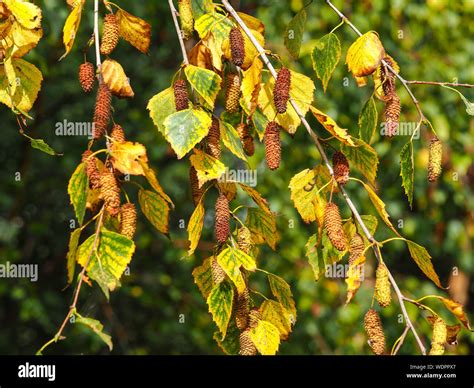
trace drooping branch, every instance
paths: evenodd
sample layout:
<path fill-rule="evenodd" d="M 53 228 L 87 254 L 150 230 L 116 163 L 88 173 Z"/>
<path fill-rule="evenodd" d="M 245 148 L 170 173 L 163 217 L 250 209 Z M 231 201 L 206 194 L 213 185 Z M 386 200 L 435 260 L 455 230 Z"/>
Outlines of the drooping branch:
<path fill-rule="evenodd" d="M 417 85 L 427 85 L 446 86 L 457 87 L 474 88 L 473 84 L 464 83 L 446 82 L 425 81 L 412 80 L 408 80 L 410 81 L 405 81 L 409 84 Z"/>
<path fill-rule="evenodd" d="M 270 61 L 264 49 L 260 44 L 229 2 L 228 0 L 222 0 L 223 5 L 236 21 L 248 37 L 258 52 L 264 63 L 274 78 L 277 78 L 277 73 Z M 383 262 L 379 250 L 378 243 L 369 231 L 362 219 L 357 209 L 343 186 L 339 185 L 340 190 L 345 200 L 366 237 L 372 243 L 372 248 L 375 256 L 379 262 Z M 335 175 L 333 169 L 316 133 L 313 130 L 294 100 L 290 98 L 289 102 L 295 110 L 301 121 L 312 139 L 320 154 L 324 163 L 328 170 L 331 176 Z M 395 291 L 406 323 L 410 328 L 414 335 L 422 354 L 426 355 L 426 350 L 411 321 L 406 309 L 404 302 L 404 297 L 391 273 L 389 271 L 389 279 Z M 341 13 L 343 19 L 356 31 L 361 35 L 360 31 L 347 20 Z M 419 109 L 418 101 L 413 97 Z M 387 66 L 395 73 L 397 73 L 389 66 Z M 420 112 L 421 117 L 425 117 Z"/>
<path fill-rule="evenodd" d="M 189 64 L 189 60 L 187 54 L 186 48 L 184 43 L 182 31 L 181 31 L 177 17 L 178 13 L 174 5 L 173 0 L 168 0 L 170 9 L 173 19 L 175 27 L 179 41 L 182 52 L 184 66 Z"/>

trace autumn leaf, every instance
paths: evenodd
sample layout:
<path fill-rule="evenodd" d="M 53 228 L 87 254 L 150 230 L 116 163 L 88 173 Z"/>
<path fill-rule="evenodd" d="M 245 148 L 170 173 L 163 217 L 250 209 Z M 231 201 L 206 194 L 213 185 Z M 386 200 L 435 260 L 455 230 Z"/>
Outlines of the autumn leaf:
<path fill-rule="evenodd" d="M 412 258 L 424 274 L 435 283 L 438 287 L 442 288 L 439 278 L 433 266 L 431 257 L 427 250 L 422 246 L 412 241 L 406 240 L 410 254 Z"/>
<path fill-rule="evenodd" d="M 81 20 L 82 12 L 85 0 L 76 1 L 74 7 L 66 20 L 63 30 L 63 41 L 65 48 L 65 53 L 61 56 L 60 60 L 64 59 L 69 53 L 73 46 L 77 33 Z"/>
<path fill-rule="evenodd" d="M 139 203 L 142 211 L 145 216 L 156 229 L 166 235 L 168 234 L 169 230 L 169 208 L 168 204 L 165 199 L 161 196 L 151 191 L 141 189 L 139 192 Z"/>
<path fill-rule="evenodd" d="M 136 175 L 145 175 L 145 172 L 143 168 L 143 164 L 147 164 L 148 160 L 145 147 L 141 143 L 127 141 L 122 143 L 116 142 L 113 143 L 110 148 L 110 152 L 114 168 L 125 174 Z"/>
<path fill-rule="evenodd" d="M 250 337 L 255 346 L 259 352 L 263 355 L 275 355 L 278 350 L 280 343 L 280 333 L 277 327 L 271 323 L 263 320 L 260 320 L 255 328 L 252 328 L 250 332 Z"/>
<path fill-rule="evenodd" d="M 126 75 L 122 66 L 116 61 L 109 58 L 102 63 L 101 69 L 101 73 L 105 82 L 113 94 L 121 98 L 130 98 L 134 96 L 134 93 L 130 85 L 129 79 Z"/>
<path fill-rule="evenodd" d="M 365 256 L 360 256 L 353 261 L 349 266 L 347 274 L 346 282 L 347 286 L 347 293 L 346 304 L 348 304 L 353 298 L 357 292 L 360 286 L 364 279 L 364 269 L 365 271 L 364 265 L 366 260 Z"/>
<path fill-rule="evenodd" d="M 311 106 L 310 109 L 313 114 L 318 121 L 326 130 L 343 143 L 353 147 L 355 144 L 351 137 L 348 133 L 346 129 L 341 128 L 332 118 L 315 107 Z"/>
<path fill-rule="evenodd" d="M 214 321 L 218 327 L 222 335 L 223 340 L 226 336 L 228 324 L 231 316 L 232 310 L 232 306 L 234 295 L 234 291 L 231 285 L 227 282 L 223 282 L 219 284 L 214 286 L 207 299 L 209 311 L 212 315 Z"/>
<path fill-rule="evenodd" d="M 326 92 L 328 83 L 341 57 L 341 46 L 338 38 L 334 33 L 329 33 L 317 41 L 312 53 L 312 57 L 313 67 L 318 77 L 322 82 L 324 92 Z"/>
<path fill-rule="evenodd" d="M 194 167 L 196 169 L 200 188 L 203 184 L 211 180 L 218 179 L 225 173 L 226 167 L 222 162 L 215 158 L 198 149 L 194 149 L 194 154 L 190 158 L 191 163 Z"/>
<path fill-rule="evenodd" d="M 346 63 L 349 69 L 355 77 L 363 77 L 372 74 L 378 67 L 385 54 L 385 51 L 377 33 L 373 31 L 371 31 L 361 36 L 349 47 L 346 58 Z"/>
<path fill-rule="evenodd" d="M 119 30 L 120 36 L 141 52 L 145 54 L 148 53 L 151 41 L 151 27 L 149 23 L 121 9 L 119 9 L 116 13 L 119 25 Z"/>
<path fill-rule="evenodd" d="M 189 222 L 187 229 L 188 233 L 188 238 L 190 245 L 188 252 L 189 256 L 193 255 L 199 243 L 204 223 L 205 208 L 204 207 L 203 200 L 201 197 L 201 200 L 196 207 L 191 216 Z"/>

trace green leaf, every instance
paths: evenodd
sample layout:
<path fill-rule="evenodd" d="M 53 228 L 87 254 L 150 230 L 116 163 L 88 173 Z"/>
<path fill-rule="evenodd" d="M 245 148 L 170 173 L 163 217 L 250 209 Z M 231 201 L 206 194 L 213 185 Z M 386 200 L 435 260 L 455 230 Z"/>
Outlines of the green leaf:
<path fill-rule="evenodd" d="M 296 14 L 290 22 L 287 27 L 285 32 L 284 43 L 290 54 L 296 59 L 299 57 L 306 22 L 307 16 L 306 10 L 304 8 Z"/>
<path fill-rule="evenodd" d="M 378 114 L 373 96 L 371 96 L 367 101 L 363 107 L 359 115 L 358 123 L 359 127 L 359 135 L 360 139 L 369 144 L 371 143 L 371 140 L 376 130 L 378 121 Z"/>
<path fill-rule="evenodd" d="M 111 336 L 103 332 L 103 325 L 100 321 L 90 318 L 81 316 L 79 313 L 75 312 L 75 323 L 85 325 L 90 329 L 108 346 L 110 351 L 112 351 L 113 347 Z"/>
<path fill-rule="evenodd" d="M 190 157 L 190 161 L 193 167 L 196 169 L 200 188 L 203 184 L 211 180 L 218 179 L 225 173 L 226 169 L 225 165 L 217 159 L 198 149 L 194 149 L 194 154 Z"/>
<path fill-rule="evenodd" d="M 334 248 L 327 235 L 327 233 L 323 233 L 320 239 L 318 239 L 318 233 L 310 237 L 306 245 L 306 256 L 312 268 L 315 279 L 317 282 L 326 272 L 326 267 L 334 264 L 340 261 L 345 256 L 346 251 L 341 252 Z"/>
<path fill-rule="evenodd" d="M 200 291 L 203 296 L 207 299 L 214 285 L 212 275 L 211 266 L 212 256 L 203 261 L 203 264 L 197 267 L 195 267 L 192 273 L 194 280 Z"/>
<path fill-rule="evenodd" d="M 274 250 L 276 249 L 276 245 L 279 239 L 279 236 L 276 225 L 276 220 L 274 214 L 270 214 L 258 208 L 249 208 L 247 214 L 247 218 L 245 223 L 248 228 L 256 235 L 253 238 L 254 242 L 258 244 L 264 241 Z"/>
<path fill-rule="evenodd" d="M 412 208 L 413 197 L 414 185 L 414 167 L 413 146 L 413 142 L 409 141 L 402 149 L 400 153 L 400 160 L 402 183 L 410 205 L 410 208 Z"/>
<path fill-rule="evenodd" d="M 96 247 L 94 244 L 96 236 L 92 235 L 78 248 L 77 255 L 77 261 L 83 267 L 87 266 L 87 273 L 90 278 L 98 283 L 107 298 L 109 297 L 109 290 L 114 291 L 120 284 L 120 278 L 131 260 L 135 250 L 135 246 L 132 240 L 118 233 L 103 230 L 99 234 Z"/>
<path fill-rule="evenodd" d="M 240 343 L 239 339 L 240 335 L 240 331 L 236 325 L 235 320 L 230 320 L 227 329 L 226 337 L 222 340 L 221 336 L 219 331 L 216 331 L 213 336 L 214 340 L 216 340 L 218 346 L 225 354 L 230 355 L 238 355 L 240 350 Z"/>
<path fill-rule="evenodd" d="M 221 77 L 213 71 L 192 65 L 187 65 L 185 68 L 185 73 L 187 78 L 189 82 L 198 93 L 206 102 L 210 108 L 213 108 L 215 103 L 216 98 L 220 90 L 220 86 L 222 81 Z"/>
<path fill-rule="evenodd" d="M 214 10 L 214 5 L 212 0 L 191 0 L 192 2 L 192 9 L 194 18 L 197 19 L 201 17 L 201 16 Z"/>
<path fill-rule="evenodd" d="M 222 335 L 222 341 L 226 336 L 227 328 L 232 312 L 232 304 L 234 295 L 234 291 L 230 283 L 225 281 L 221 283 L 213 287 L 213 288 L 207 299 L 209 311 L 212 315 L 213 319 L 220 331 Z"/>
<path fill-rule="evenodd" d="M 151 191 L 141 189 L 139 192 L 139 203 L 142 211 L 145 216 L 156 229 L 164 234 L 168 234 L 169 228 L 168 230 L 169 208 L 168 204 L 163 197 Z"/>
<path fill-rule="evenodd" d="M 201 198 L 200 202 L 199 202 L 190 218 L 187 230 L 188 232 L 188 238 L 190 242 L 190 247 L 188 253 L 189 257 L 194 253 L 198 245 L 201 235 L 204 223 L 205 207 L 204 209 L 203 199 Z"/>
<path fill-rule="evenodd" d="M 273 274 L 267 274 L 268 278 L 270 287 L 272 293 L 283 306 L 292 314 L 291 318 L 293 322 L 296 321 L 296 310 L 295 303 L 289 284 L 282 278 Z"/>
<path fill-rule="evenodd" d="M 379 161 L 377 152 L 368 144 L 363 141 L 359 139 L 353 139 L 356 145 L 355 147 L 351 147 L 344 145 L 342 145 L 341 149 L 345 156 L 346 156 L 350 163 L 351 168 L 356 168 L 362 175 L 368 179 L 370 183 L 374 184 L 377 172 Z"/>
<path fill-rule="evenodd" d="M 254 125 L 256 131 L 261 142 L 262 140 L 263 142 L 266 127 L 268 123 L 268 120 L 263 113 L 260 112 L 260 110 L 256 110 L 252 116 L 252 121 Z"/>
<path fill-rule="evenodd" d="M 263 302 L 260 308 L 262 315 L 262 319 L 273 324 L 280 331 L 280 340 L 287 340 L 289 335 L 292 330 L 292 325 L 291 314 L 285 309 L 283 305 L 273 300 L 268 299 Z"/>
<path fill-rule="evenodd" d="M 439 278 L 433 266 L 431 257 L 427 250 L 423 246 L 419 245 L 412 241 L 406 240 L 410 254 L 412 258 L 424 274 L 435 283 L 438 287 L 442 288 Z"/>
<path fill-rule="evenodd" d="M 211 116 L 202 109 L 197 108 L 195 109 L 188 109 L 177 112 L 167 117 L 164 122 L 165 130 L 165 137 L 176 153 L 179 160 L 183 157 L 198 143 L 208 134 L 212 121 Z"/>
<path fill-rule="evenodd" d="M 171 87 L 164 90 L 156 95 L 150 99 L 148 103 L 147 108 L 152 119 L 155 125 L 162 134 L 166 137 L 166 132 L 164 122 L 167 117 L 176 112 L 175 100 L 173 88 Z"/>
<path fill-rule="evenodd" d="M 445 85 L 441 85 L 444 87 L 453 91 L 454 91 L 459 94 L 466 106 L 466 111 L 469 115 L 474 116 L 474 103 L 469 101 L 463 94 L 456 89 L 449 87 Z"/>
<path fill-rule="evenodd" d="M 32 148 L 37 149 L 45 153 L 54 156 L 58 154 L 46 143 L 41 139 L 36 139 L 30 138 L 29 137 Z"/>
<path fill-rule="evenodd" d="M 88 180 L 85 168 L 85 164 L 81 163 L 76 169 L 69 181 L 68 188 L 68 192 L 70 199 L 70 201 L 74 208 L 76 216 L 78 220 L 80 225 L 82 225 L 85 213 L 87 200 L 87 192 Z"/>
<path fill-rule="evenodd" d="M 76 259 L 76 254 L 82 229 L 78 228 L 73 231 L 70 236 L 67 257 L 67 283 L 70 284 L 72 283 L 75 271 Z"/>
<path fill-rule="evenodd" d="M 250 332 L 250 337 L 255 346 L 259 352 L 263 355 L 275 355 L 278 350 L 280 343 L 280 333 L 277 327 L 275 327 L 272 323 L 262 320 L 260 320 L 255 328 L 252 328 Z"/>
<path fill-rule="evenodd" d="M 240 138 L 238 133 L 234 127 L 230 124 L 222 120 L 220 122 L 220 132 L 221 138 L 225 146 L 237 157 L 247 162 L 247 158 L 244 152 Z"/>
<path fill-rule="evenodd" d="M 375 234 L 378 224 L 378 220 L 375 216 L 371 215 L 361 215 L 362 220 L 372 236 Z M 356 226 L 352 220 L 352 218 L 344 223 L 344 231 L 349 241 L 351 240 L 356 231 Z M 357 231 L 364 239 L 366 243 L 368 242 L 363 231 L 360 225 L 357 223 Z"/>
<path fill-rule="evenodd" d="M 318 78 L 322 81 L 324 92 L 326 91 L 328 83 L 341 57 L 341 46 L 338 38 L 334 33 L 329 33 L 317 41 L 312 53 L 312 57 L 313 67 Z"/>
<path fill-rule="evenodd" d="M 241 293 L 245 290 L 246 286 L 243 276 L 240 269 L 241 266 L 250 271 L 254 271 L 256 268 L 256 263 L 254 259 L 246 254 L 242 251 L 236 248 L 228 247 L 221 252 L 217 257 L 217 261 L 218 263 L 226 273 L 236 286 L 238 292 Z"/>

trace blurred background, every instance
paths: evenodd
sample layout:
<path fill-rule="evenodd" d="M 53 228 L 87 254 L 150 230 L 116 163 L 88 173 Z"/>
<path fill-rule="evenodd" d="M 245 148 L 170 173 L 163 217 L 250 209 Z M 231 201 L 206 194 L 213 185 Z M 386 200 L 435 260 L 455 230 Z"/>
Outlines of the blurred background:
<path fill-rule="evenodd" d="M 54 124 L 64 121 L 90 121 L 95 97 L 83 94 L 77 79 L 77 69 L 83 59 L 82 50 L 92 31 L 92 2 L 88 1 L 74 49 L 64 61 L 57 60 L 63 54 L 62 28 L 68 12 L 65 0 L 34 1 L 43 8 L 44 37 L 26 59 L 40 67 L 45 79 L 27 131 L 32 137 L 42 138 L 64 156 L 52 157 L 32 149 L 26 139 L 18 133 L 15 117 L 2 105 L 2 146 L 0 150 L 0 262 L 39 263 L 39 281 L 4 279 L 0 280 L 0 354 L 32 354 L 56 333 L 71 302 L 72 288 L 66 288 L 66 254 L 73 210 L 69 203 L 66 185 L 88 143 L 85 137 L 56 137 Z M 170 239 L 160 234 L 140 215 L 136 241 L 137 249 L 131 265 L 131 275 L 123 278 L 123 285 L 107 302 L 97 286 L 83 288 L 78 306 L 81 314 L 99 319 L 114 339 L 114 354 L 222 354 L 212 338 L 215 327 L 190 272 L 210 254 L 213 237 L 213 195 L 207 196 L 203 246 L 191 259 L 185 255 L 187 231 L 179 227 L 180 220 L 188 220 L 193 209 L 188 182 L 188 162 L 176 160 L 145 110 L 149 99 L 168 86 L 180 63 L 180 50 L 166 1 L 116 0 L 122 8 L 152 23 L 152 44 L 149 56 L 144 56 L 122 40 L 112 56 L 121 63 L 131 80 L 136 98 L 114 102 L 116 121 L 124 127 L 129 139 L 146 144 L 148 156 L 164 188 L 177 206 L 170 219 Z M 377 134 L 373 144 L 380 156 L 378 187 L 395 224 L 403 220 L 402 234 L 428 248 L 443 285 L 452 284 L 448 294 L 465 305 L 471 319 L 474 311 L 473 257 L 474 209 L 473 121 L 458 94 L 439 86 L 414 85 L 412 89 L 445 146 L 443 175 L 437 185 L 428 185 L 426 177 L 427 145 L 431 135 L 426 128 L 415 142 L 415 200 L 411 211 L 401 187 L 399 153 L 407 139 L 401 137 L 388 141 Z M 275 253 L 264 246 L 258 263 L 264 269 L 280 275 L 290 283 L 297 305 L 298 319 L 289 341 L 281 345 L 279 354 L 371 354 L 363 329 L 362 319 L 372 300 L 374 257 L 368 256 L 366 279 L 354 301 L 344 308 L 346 286 L 343 279 L 316 281 L 305 256 L 305 242 L 315 231 L 315 226 L 303 224 L 290 199 L 288 184 L 292 176 L 319 163 L 319 156 L 301 127 L 293 138 L 283 135 L 283 162 L 279 170 L 271 173 L 265 166 L 263 145 L 259 145 L 249 167 L 258 170 L 258 189 L 268 200 L 278 215 L 281 240 Z M 342 1 L 334 1 L 361 31 L 377 30 L 388 53 L 398 61 L 405 79 L 474 83 L 474 0 L 388 1 L 384 0 Z M 330 32 L 340 21 L 323 0 L 315 0 L 307 7 L 308 17 L 300 60 L 291 59 L 282 42 L 286 25 L 304 5 L 304 0 L 262 1 L 233 1 L 236 8 L 262 19 L 266 26 L 267 48 L 279 54 L 288 67 L 312 77 L 316 83 L 315 105 L 335 118 L 340 125 L 356 135 L 358 113 L 371 93 L 371 87 L 358 88 L 343 63 L 347 49 L 357 36 L 345 25 L 336 32 L 342 43 L 343 55 L 325 94 L 312 69 L 310 54 L 317 39 Z M 416 298 L 429 294 L 447 295 L 433 285 L 413 263 L 403 242 L 392 242 L 381 252 L 406 296 Z M 67 339 L 49 348 L 45 354 L 109 354 L 107 349 L 94 334 L 77 325 L 66 327 Z M 403 330 L 396 301 L 381 313 L 390 347 Z M 376 214 L 361 187 L 352 182 L 347 187 L 362 214 Z M 448 347 L 447 353 L 474 354 L 474 335 L 462 329 L 457 347 Z M 431 335 L 430 325 L 415 308 L 407 307 L 427 346 Z M 403 121 L 417 121 L 417 114 L 406 92 L 399 87 Z M 266 279 L 256 274 L 252 287 L 268 294 Z M 429 304 L 452 325 L 456 320 L 435 301 Z M 399 353 L 418 354 L 411 334 Z M 380 223 L 376 235 L 380 241 L 392 235 Z M 459 89 L 471 102 L 474 98 L 473 90 Z M 226 160 L 234 168 L 243 167 L 230 155 Z M 320 135 L 329 136 L 320 126 L 312 122 Z M 346 207 L 342 207 L 343 217 L 350 217 Z M 240 196 L 234 206 L 248 200 Z M 350 85 L 342 86 L 346 76 Z M 22 181 L 14 180 L 18 171 Z M 376 102 L 380 113 L 384 106 Z"/>

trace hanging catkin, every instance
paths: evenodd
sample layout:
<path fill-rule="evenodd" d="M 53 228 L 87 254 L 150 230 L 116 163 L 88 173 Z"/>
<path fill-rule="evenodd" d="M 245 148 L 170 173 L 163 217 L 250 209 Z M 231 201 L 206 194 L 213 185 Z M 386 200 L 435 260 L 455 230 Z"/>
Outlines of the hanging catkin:
<path fill-rule="evenodd" d="M 395 83 L 396 85 L 396 78 L 395 74 L 391 71 L 382 63 L 380 65 L 380 71 L 382 87 L 384 94 L 385 98 L 391 98 L 396 92 Z M 387 64 L 393 68 L 394 64 L 392 60 L 389 56 L 384 56 L 384 60 Z"/>
<path fill-rule="evenodd" d="M 179 80 L 176 80 L 173 86 L 175 101 L 175 105 L 176 111 L 180 111 L 186 109 L 188 109 L 189 105 L 189 99 L 186 81 L 181 79 L 177 79 Z"/>
<path fill-rule="evenodd" d="M 361 256 L 364 251 L 365 247 L 364 245 L 364 241 L 362 237 L 359 233 L 355 232 L 350 242 L 349 253 L 350 251 L 349 261 L 349 265 L 353 264 L 355 260 Z"/>
<path fill-rule="evenodd" d="M 84 62 L 86 63 L 81 64 L 79 68 L 79 79 L 82 89 L 87 93 L 91 92 L 93 89 L 96 77 L 95 74 L 95 69 L 93 64 L 89 62 Z"/>
<path fill-rule="evenodd" d="M 239 342 L 240 346 L 239 355 L 246 356 L 252 356 L 256 355 L 257 351 L 257 350 L 254 344 L 251 339 L 250 334 L 250 329 L 247 329 L 242 332 L 241 333 L 239 337 Z"/>
<path fill-rule="evenodd" d="M 120 234 L 124 235 L 130 239 L 133 239 L 136 231 L 137 217 L 137 213 L 135 205 L 131 203 L 127 203 L 122 206 L 120 212 L 121 219 L 120 222 Z"/>
<path fill-rule="evenodd" d="M 231 29 L 229 36 L 232 63 L 236 66 L 240 67 L 243 65 L 245 57 L 245 49 L 244 40 L 243 36 L 241 32 L 238 28 L 235 27 Z"/>
<path fill-rule="evenodd" d="M 324 215 L 324 225 L 327 231 L 328 236 L 330 241 L 335 248 L 340 251 L 344 251 L 347 247 L 347 243 L 345 235 L 343 230 L 341 217 L 337 205 L 333 203 L 327 203 L 325 208 Z"/>
<path fill-rule="evenodd" d="M 375 291 L 375 298 L 381 307 L 386 307 L 390 305 L 391 301 L 391 287 L 390 283 L 388 270 L 384 263 L 380 263 L 377 268 L 376 272 Z"/>
<path fill-rule="evenodd" d="M 221 155 L 220 134 L 219 121 L 216 117 L 212 117 L 212 122 L 208 134 L 206 138 L 207 142 L 207 150 L 209 154 L 216 159 L 220 159 Z"/>
<path fill-rule="evenodd" d="M 249 315 L 250 310 L 249 307 L 249 303 L 250 299 L 249 292 L 247 288 L 242 292 L 235 297 L 235 303 L 236 307 L 235 316 L 236 325 L 240 331 L 245 329 L 248 325 Z"/>
<path fill-rule="evenodd" d="M 125 134 L 123 128 L 119 124 L 115 124 L 112 129 L 111 132 L 111 138 L 113 142 L 119 143 L 123 143 L 126 141 Z"/>
<path fill-rule="evenodd" d="M 92 156 L 92 151 L 86 150 L 82 156 L 82 161 L 86 166 L 86 172 L 89 182 L 89 187 L 93 189 L 98 189 L 100 186 L 100 173 L 98 169 L 95 156 Z"/>
<path fill-rule="evenodd" d="M 255 151 L 254 140 L 254 139 L 251 135 L 248 127 L 245 123 L 242 123 L 238 124 L 237 129 L 244 151 L 245 152 L 247 156 L 253 156 Z"/>
<path fill-rule="evenodd" d="M 270 169 L 273 170 L 277 169 L 280 165 L 281 159 L 281 150 L 280 129 L 279 125 L 274 121 L 270 121 L 267 125 L 265 131 L 264 137 L 265 149 L 265 155 L 267 164 Z"/>
<path fill-rule="evenodd" d="M 344 154 L 340 151 L 336 151 L 333 156 L 332 160 L 334 173 L 334 178 L 339 184 L 344 185 L 348 182 L 349 178 L 350 170 L 348 161 Z"/>
<path fill-rule="evenodd" d="M 431 355 L 443 355 L 445 350 L 444 346 L 447 339 L 447 328 L 445 323 L 440 317 L 436 317 L 433 323 L 433 333 L 430 352 L 428 353 Z"/>
<path fill-rule="evenodd" d="M 226 79 L 226 87 L 225 106 L 225 110 L 230 113 L 236 113 L 239 109 L 239 101 L 241 92 L 240 88 L 241 84 L 239 75 L 235 73 L 228 73 Z"/>
<path fill-rule="evenodd" d="M 116 217 L 120 211 L 120 189 L 114 173 L 108 170 L 102 172 L 100 179 L 100 197 L 105 201 L 106 210 L 112 217 Z"/>
<path fill-rule="evenodd" d="M 98 139 L 102 137 L 106 133 L 110 118 L 112 96 L 110 91 L 108 87 L 105 83 L 101 83 L 98 90 L 96 100 L 95 110 L 94 115 L 94 139 Z"/>
<path fill-rule="evenodd" d="M 251 328 L 255 328 L 258 324 L 258 322 L 262 319 L 262 315 L 258 308 L 255 307 L 251 309 L 249 313 L 249 327 Z"/>
<path fill-rule="evenodd" d="M 429 147 L 429 151 L 428 174 L 428 178 L 429 182 L 433 182 L 437 180 L 441 174 L 442 168 L 442 144 L 440 140 L 436 137 L 431 139 Z"/>
<path fill-rule="evenodd" d="M 194 29 L 194 18 L 193 16 L 191 0 L 178 0 L 178 10 L 181 22 L 181 26 L 183 34 L 183 38 L 186 40 L 191 37 Z"/>
<path fill-rule="evenodd" d="M 250 231 L 247 227 L 243 226 L 242 227 L 238 229 L 237 236 L 237 242 L 239 249 L 243 251 L 244 253 L 249 254 L 252 248 L 251 232 Z"/>
<path fill-rule="evenodd" d="M 288 101 L 290 96 L 291 78 L 291 72 L 285 67 L 283 67 L 279 70 L 275 84 L 274 91 L 274 103 L 278 113 L 282 114 L 286 112 L 287 108 Z"/>
<path fill-rule="evenodd" d="M 201 187 L 199 187 L 199 182 L 197 174 L 197 170 L 192 166 L 191 166 L 189 171 L 189 175 L 191 188 L 191 192 L 194 205 L 196 206 L 199 202 L 205 190 Z"/>
<path fill-rule="evenodd" d="M 216 239 L 218 243 L 225 243 L 229 236 L 230 232 L 230 214 L 229 203 L 228 199 L 224 193 L 220 193 L 217 199 L 215 207 L 215 231 Z"/>
<path fill-rule="evenodd" d="M 380 319 L 379 315 L 375 309 L 369 309 L 366 314 L 364 320 L 364 326 L 369 340 L 369 344 L 373 351 L 377 355 L 382 355 L 385 351 L 385 336 L 383 330 L 382 323 Z"/>
<path fill-rule="evenodd" d="M 103 29 L 102 40 L 100 48 L 101 55 L 109 55 L 114 50 L 118 43 L 119 39 L 119 24 L 117 18 L 114 14 L 109 13 L 105 16 L 104 20 Z"/>
<path fill-rule="evenodd" d="M 225 279 L 226 275 L 225 271 L 223 269 L 218 262 L 216 257 L 214 255 L 211 260 L 211 273 L 214 285 L 215 284 L 220 284 Z"/>
<path fill-rule="evenodd" d="M 385 119 L 385 133 L 389 138 L 397 134 L 398 130 L 401 109 L 400 100 L 397 94 L 394 93 L 391 97 L 386 103 L 384 111 Z"/>

